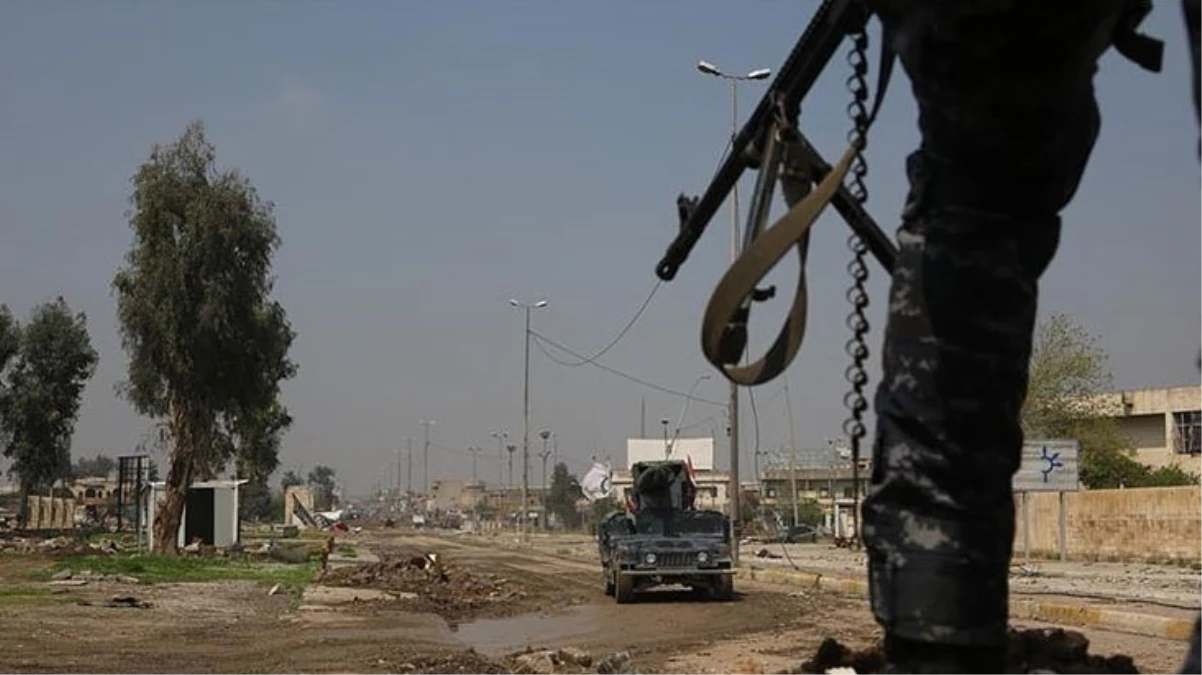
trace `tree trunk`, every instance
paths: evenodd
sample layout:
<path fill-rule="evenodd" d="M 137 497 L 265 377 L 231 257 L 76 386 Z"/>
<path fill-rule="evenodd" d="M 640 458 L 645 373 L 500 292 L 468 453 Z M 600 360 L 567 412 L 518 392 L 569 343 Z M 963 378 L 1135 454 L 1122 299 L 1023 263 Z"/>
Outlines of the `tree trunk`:
<path fill-rule="evenodd" d="M 172 404 L 169 422 L 171 437 L 167 460 L 168 468 L 165 478 L 165 494 L 163 503 L 157 507 L 154 525 L 154 553 L 174 555 L 178 553 L 178 533 L 187 496 L 187 489 L 192 480 L 196 439 L 195 418 L 187 414 L 182 405 Z"/>

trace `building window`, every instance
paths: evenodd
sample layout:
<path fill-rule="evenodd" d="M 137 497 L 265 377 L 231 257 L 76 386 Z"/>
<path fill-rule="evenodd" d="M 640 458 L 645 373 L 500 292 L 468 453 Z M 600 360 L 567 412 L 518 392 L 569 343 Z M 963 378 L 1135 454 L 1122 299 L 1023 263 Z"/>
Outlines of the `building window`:
<path fill-rule="evenodd" d="M 1202 411 L 1172 412 L 1174 435 L 1173 440 L 1174 452 L 1181 454 L 1202 454 Z"/>
<path fill-rule="evenodd" d="M 846 499 L 850 499 L 854 498 L 854 490 L 852 486 L 847 486 L 843 488 L 843 497 Z"/>

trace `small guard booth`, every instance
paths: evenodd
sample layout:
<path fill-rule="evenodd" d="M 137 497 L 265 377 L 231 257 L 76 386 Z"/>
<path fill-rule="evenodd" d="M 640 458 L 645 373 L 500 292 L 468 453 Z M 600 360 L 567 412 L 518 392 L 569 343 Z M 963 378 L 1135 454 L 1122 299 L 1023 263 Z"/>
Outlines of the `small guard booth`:
<path fill-rule="evenodd" d="M 205 544 L 217 547 L 229 547 L 240 541 L 239 487 L 249 481 L 242 480 L 214 480 L 193 483 L 188 489 L 178 534 L 178 546 L 182 548 L 199 537 Z M 147 545 L 150 550 L 154 549 L 154 525 L 157 509 L 165 499 L 165 482 L 151 482 L 150 489 L 151 493 L 147 506 Z"/>

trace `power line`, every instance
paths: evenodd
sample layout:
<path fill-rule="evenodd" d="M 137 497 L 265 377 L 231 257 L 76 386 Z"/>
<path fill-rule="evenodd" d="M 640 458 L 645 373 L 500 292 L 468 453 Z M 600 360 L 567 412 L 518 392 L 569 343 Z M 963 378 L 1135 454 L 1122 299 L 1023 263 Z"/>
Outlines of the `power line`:
<path fill-rule="evenodd" d="M 595 354 L 589 358 L 579 357 L 583 359 L 575 363 L 571 363 L 556 359 L 557 363 L 569 367 L 575 367 L 592 364 L 616 345 L 636 323 L 642 315 L 661 286 L 663 281 L 658 279 L 653 286 L 650 292 L 632 317 L 610 342 Z"/>
<path fill-rule="evenodd" d="M 719 402 L 694 396 L 682 391 L 676 390 L 641 379 L 595 361 L 590 361 L 589 364 L 640 385 L 675 396 L 710 405 L 725 407 L 726 403 Z M 578 353 L 531 329 L 530 334 L 535 338 L 534 342 L 541 352 L 554 362 L 564 365 L 572 365 L 549 352 L 544 345 L 544 343 L 577 358 L 588 360 Z"/>

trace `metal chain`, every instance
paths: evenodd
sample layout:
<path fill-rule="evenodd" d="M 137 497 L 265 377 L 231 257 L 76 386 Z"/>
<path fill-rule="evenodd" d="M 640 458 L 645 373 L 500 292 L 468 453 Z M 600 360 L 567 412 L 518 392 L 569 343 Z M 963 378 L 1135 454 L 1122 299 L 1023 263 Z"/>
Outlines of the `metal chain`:
<path fill-rule="evenodd" d="M 867 432 L 862 417 L 869 407 L 864 392 L 869 377 L 864 365 L 869 356 L 869 350 L 865 339 L 870 327 L 865 311 L 869 303 L 866 285 L 869 274 L 865 259 L 869 248 L 858 234 L 852 233 L 846 243 L 854 256 L 847 267 L 853 283 L 845 295 L 853 307 L 845 322 L 852 334 L 845 346 L 845 351 L 852 360 L 845 372 L 845 378 L 852 388 L 844 395 L 844 404 L 850 415 L 844 422 L 843 429 L 849 440 L 852 462 L 854 506 L 853 511 L 853 540 L 857 546 L 860 542 L 859 523 L 859 466 L 861 443 Z M 848 174 L 847 188 L 854 199 L 862 205 L 867 201 L 868 191 L 865 182 L 868 166 L 863 153 L 867 146 L 867 133 L 869 124 L 867 70 L 868 35 L 862 26 L 858 31 L 852 34 L 853 45 L 847 59 L 853 70 L 847 81 L 847 86 L 852 95 L 852 100 L 848 107 L 848 114 L 854 126 L 848 135 L 849 143 L 859 143 L 859 148 Z"/>

